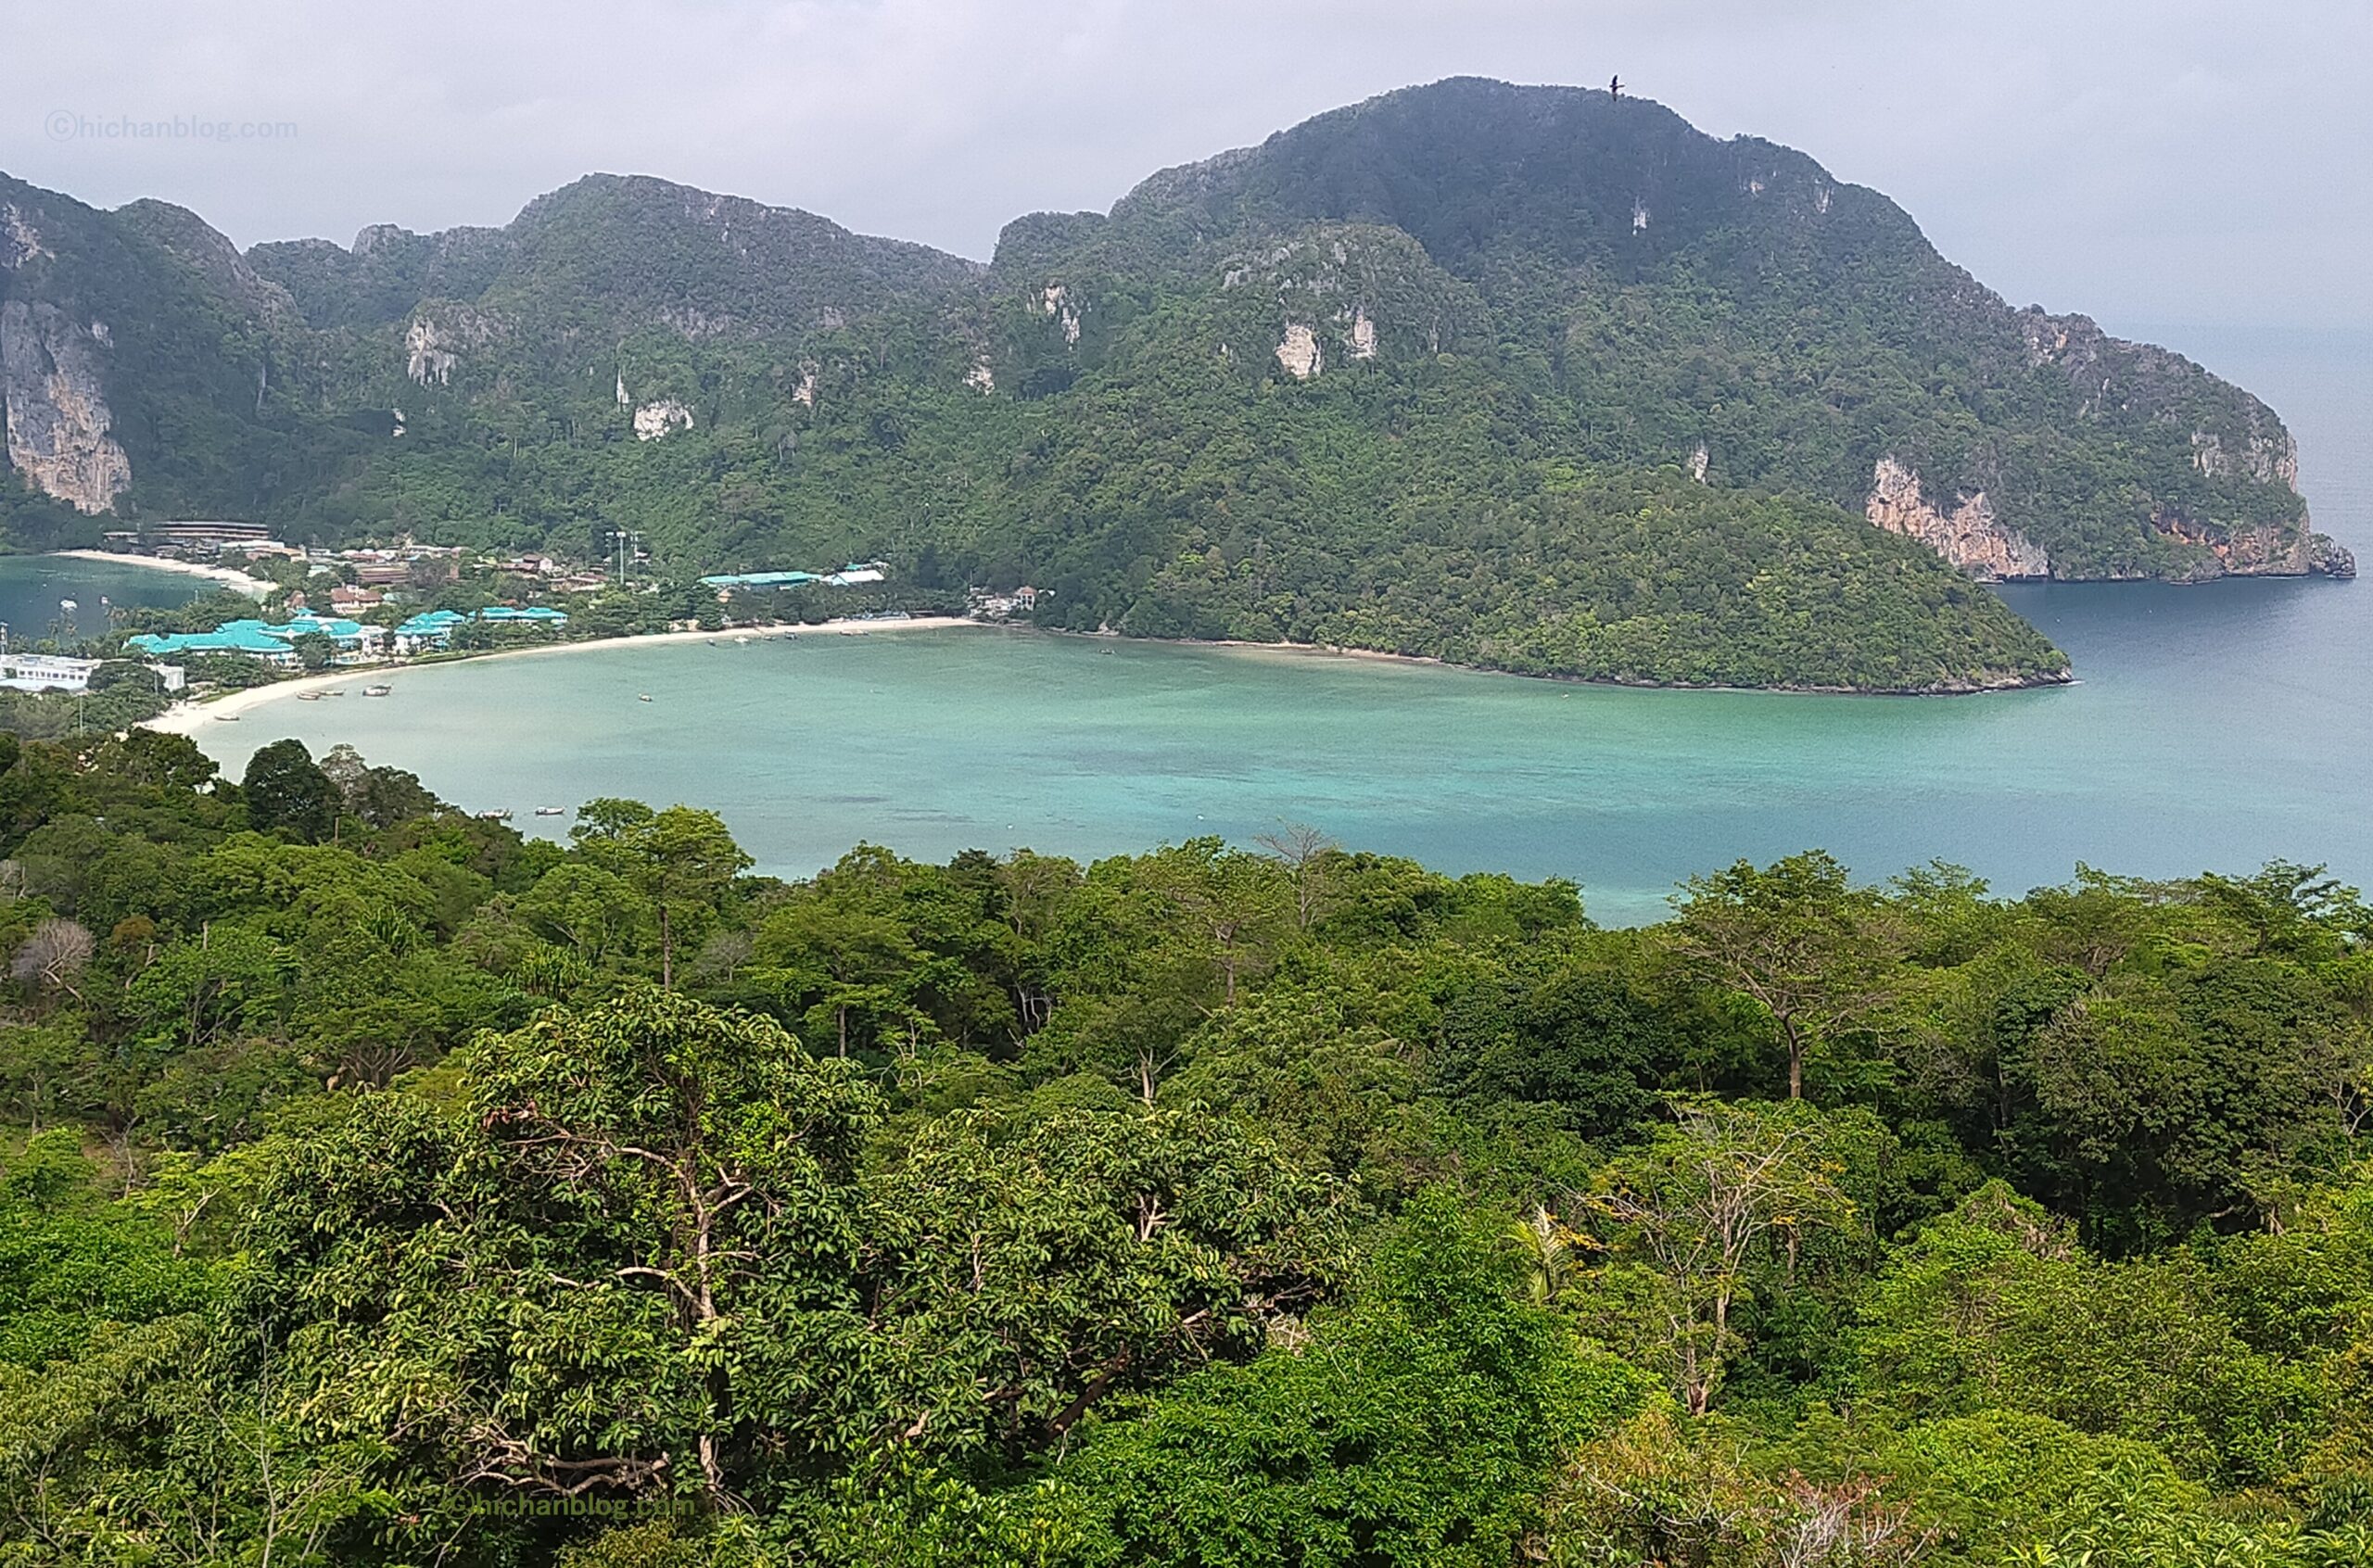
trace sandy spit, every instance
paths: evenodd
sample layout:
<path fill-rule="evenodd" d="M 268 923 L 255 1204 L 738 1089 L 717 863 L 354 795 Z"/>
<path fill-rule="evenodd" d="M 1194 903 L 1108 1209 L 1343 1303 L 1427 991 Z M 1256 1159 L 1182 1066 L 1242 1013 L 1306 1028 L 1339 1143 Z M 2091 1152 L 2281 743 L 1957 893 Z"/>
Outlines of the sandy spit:
<path fill-rule="evenodd" d="M 207 579 L 260 598 L 274 586 L 231 568 L 146 556 L 95 550 L 77 549 L 44 552 L 55 557 L 124 565 Z"/>
<path fill-rule="evenodd" d="M 698 642 L 720 642 L 735 637 L 766 638 L 794 630 L 805 637 L 828 632 L 852 635 L 914 630 L 942 630 L 983 625 L 967 617 L 920 616 L 904 620 L 838 620 L 802 626 L 707 632 L 696 630 L 563 642 L 467 655 L 463 658 L 435 661 L 436 665 L 511 658 L 559 656 L 590 650 Z M 199 702 L 184 702 L 145 724 L 144 728 L 194 737 L 209 724 L 239 718 L 260 707 L 333 687 L 396 681 L 411 664 L 352 665 L 331 672 L 286 679 Z"/>

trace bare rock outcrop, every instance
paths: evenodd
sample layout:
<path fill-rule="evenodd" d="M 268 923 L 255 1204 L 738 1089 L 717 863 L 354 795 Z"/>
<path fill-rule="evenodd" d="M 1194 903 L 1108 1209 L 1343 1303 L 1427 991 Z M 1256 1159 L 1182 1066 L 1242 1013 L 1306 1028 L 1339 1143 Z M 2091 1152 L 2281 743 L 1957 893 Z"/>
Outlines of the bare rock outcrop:
<path fill-rule="evenodd" d="M 1922 540 L 1956 566 L 1984 580 L 2039 578 L 2050 575 L 2050 561 L 2045 549 L 1999 519 L 1985 491 L 1957 499 L 1948 513 L 1925 498 L 1919 474 L 1890 455 L 1875 464 L 1872 487 L 1866 502 L 1866 517 L 1876 526 Z"/>
<path fill-rule="evenodd" d="M 692 411 L 679 401 L 670 398 L 656 401 L 635 408 L 631 420 L 633 431 L 639 442 L 662 439 L 678 431 L 691 429 L 694 422 Z"/>
<path fill-rule="evenodd" d="M 441 302 L 433 308 L 424 306 L 410 319 L 404 337 L 405 374 L 416 385 L 448 386 L 454 370 L 461 366 L 463 350 L 481 349 L 502 335 L 498 321 L 470 307 Z"/>
<path fill-rule="evenodd" d="M 1323 351 L 1313 330 L 1309 324 L 1289 322 L 1285 328 L 1283 339 L 1274 352 L 1282 367 L 1298 380 L 1307 380 L 1322 372 L 1324 361 Z"/>
<path fill-rule="evenodd" d="M 114 418 L 103 393 L 102 364 L 106 340 L 51 304 L 13 298 L 0 305 L 0 419 L 5 419 L 6 461 L 43 493 L 90 514 L 109 510 L 133 479 L 130 460 L 110 433 Z"/>
<path fill-rule="evenodd" d="M 2151 515 L 2151 525 L 2176 542 L 2202 551 L 2175 581 L 2201 581 L 2227 575 L 2322 575 L 2348 579 L 2356 575 L 2353 553 L 2328 536 L 2310 532 L 2303 517 L 2295 525 L 2265 522 L 2235 526 L 2202 522 L 2164 508 Z"/>

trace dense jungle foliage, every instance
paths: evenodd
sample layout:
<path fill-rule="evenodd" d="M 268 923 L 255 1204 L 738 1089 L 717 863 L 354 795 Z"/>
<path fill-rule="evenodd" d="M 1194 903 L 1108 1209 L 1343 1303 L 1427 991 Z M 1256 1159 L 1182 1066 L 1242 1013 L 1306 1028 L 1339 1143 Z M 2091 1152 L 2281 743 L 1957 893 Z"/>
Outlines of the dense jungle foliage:
<path fill-rule="evenodd" d="M 109 214 L 0 179 L 28 244 L 0 234 L 0 292 L 79 345 L 83 329 L 133 473 L 125 514 L 254 516 L 300 542 L 417 537 L 603 559 L 613 529 L 642 529 L 662 572 L 818 566 L 880 556 L 921 586 L 1041 587 L 1043 619 L 1075 629 L 1333 642 L 1519 670 L 1663 683 L 1956 689 L 2056 677 L 2066 660 L 1924 547 L 1870 527 L 1861 514 L 1881 460 L 1901 462 L 1942 511 L 1978 492 L 2066 576 L 2194 576 L 2296 546 L 2304 525 L 2287 432 L 2265 406 L 2169 352 L 2112 340 L 2087 320 L 2015 310 L 1936 254 L 1900 209 L 1782 146 L 1706 137 L 1657 105 L 1590 93 L 1453 80 L 1322 116 L 1250 149 L 1152 177 L 1107 214 L 1034 215 L 1009 225 L 990 265 L 851 234 L 818 218 L 639 178 L 593 176 L 535 201 L 507 228 L 233 247 L 188 212 L 147 202 Z M 0 498 L 20 542 L 72 531 L 57 512 Z"/>
<path fill-rule="evenodd" d="M 697 808 L 591 801 L 562 845 L 449 810 L 406 773 L 280 740 L 229 780 L 184 739 L 138 732 L 79 744 L 0 739 L 0 927 L 9 958 L 0 1036 L 0 1561 L 11 1564 L 964 1564 L 1386 1565 L 2373 1564 L 2373 908 L 2306 868 L 2151 884 L 2098 872 L 2009 899 L 1941 865 L 1867 888 L 1821 853 L 1707 873 L 1652 929 L 1599 929 L 1572 885 L 1441 875 L 1288 828 L 1255 848 L 1197 841 L 1087 865 L 1022 851 L 923 866 L 864 845 L 806 882 L 754 876 L 722 821 Z"/>

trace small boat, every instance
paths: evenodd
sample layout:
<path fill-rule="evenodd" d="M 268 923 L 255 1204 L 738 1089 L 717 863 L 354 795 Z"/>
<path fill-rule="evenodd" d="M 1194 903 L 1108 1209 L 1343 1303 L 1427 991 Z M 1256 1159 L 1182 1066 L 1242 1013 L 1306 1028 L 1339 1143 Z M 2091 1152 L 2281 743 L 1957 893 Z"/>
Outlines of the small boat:
<path fill-rule="evenodd" d="M 365 687 L 362 693 L 365 697 L 383 698 L 391 694 L 392 687 L 387 684 L 376 684 Z"/>
<path fill-rule="evenodd" d="M 319 691 L 298 692 L 298 700 L 308 702 L 319 702 L 324 694 Z"/>
<path fill-rule="evenodd" d="M 241 715 L 235 713 L 225 713 L 214 715 L 215 722 L 240 722 Z"/>
<path fill-rule="evenodd" d="M 70 598 L 62 598 L 59 601 L 60 610 L 70 613 L 79 610 L 79 602 Z"/>
<path fill-rule="evenodd" d="M 639 694 L 639 701 L 644 702 L 652 702 L 654 700 L 650 694 Z"/>
<path fill-rule="evenodd" d="M 746 645 L 750 643 L 752 639 L 747 636 L 738 636 L 733 639 L 737 645 Z"/>
<path fill-rule="evenodd" d="M 535 815 L 539 817 L 550 816 L 556 816 L 566 815 L 567 808 L 557 806 L 540 806 L 536 808 Z"/>
<path fill-rule="evenodd" d="M 509 808 L 496 808 L 478 812 L 475 815 L 480 819 L 491 821 L 509 821 L 514 814 Z"/>

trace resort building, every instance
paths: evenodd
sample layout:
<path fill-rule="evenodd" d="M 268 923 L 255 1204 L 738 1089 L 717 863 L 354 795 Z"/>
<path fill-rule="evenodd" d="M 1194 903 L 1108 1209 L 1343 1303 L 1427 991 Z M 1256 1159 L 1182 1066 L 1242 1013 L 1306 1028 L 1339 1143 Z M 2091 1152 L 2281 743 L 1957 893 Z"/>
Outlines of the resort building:
<path fill-rule="evenodd" d="M 446 646 L 454 628 L 468 618 L 456 611 L 439 610 L 415 613 L 396 626 L 391 635 L 391 651 L 400 656 L 407 656 Z"/>
<path fill-rule="evenodd" d="M 879 561 L 865 563 L 851 563 L 828 575 L 799 571 L 777 571 L 709 575 L 699 579 L 703 585 L 717 589 L 721 600 L 735 589 L 780 589 L 818 583 L 831 587 L 846 587 L 885 581 L 887 563 Z"/>
<path fill-rule="evenodd" d="M 566 624 L 568 617 L 565 612 L 547 606 L 529 606 L 522 607 L 496 605 L 478 612 L 476 618 L 483 622 L 495 625 L 538 625 L 556 628 Z"/>
<path fill-rule="evenodd" d="M 237 654 L 283 667 L 299 663 L 295 644 L 301 637 L 318 635 L 334 644 L 336 662 L 353 663 L 377 656 L 385 637 L 384 629 L 339 617 L 300 614 L 277 626 L 253 618 L 223 623 L 209 633 L 139 634 L 126 639 L 125 650 L 153 656 L 211 654 Z"/>
<path fill-rule="evenodd" d="M 567 624 L 566 613 L 548 606 L 493 606 L 476 613 L 475 617 L 447 609 L 416 613 L 394 628 L 391 639 L 392 651 L 399 655 L 410 655 L 448 647 L 455 628 L 473 618 L 490 626 L 518 625 L 539 626 L 556 629 Z"/>
<path fill-rule="evenodd" d="M 987 619 L 1002 619 L 1034 613 L 1041 590 L 1026 585 L 1006 593 L 975 588 L 968 591 L 969 605 L 973 614 Z"/>
<path fill-rule="evenodd" d="M 728 591 L 737 588 L 751 589 L 777 589 L 826 581 L 823 575 L 801 571 L 770 572 L 711 575 L 701 578 L 702 585 Z"/>
<path fill-rule="evenodd" d="M 27 691 L 55 690 L 74 693 L 87 690 L 92 675 L 106 661 L 47 655 L 0 654 L 0 687 Z M 180 666 L 151 664 L 145 666 L 158 675 L 167 691 L 181 690 L 185 683 L 185 671 Z"/>
<path fill-rule="evenodd" d="M 226 549 L 254 550 L 257 546 L 273 543 L 267 525 L 223 521 L 161 521 L 134 529 L 108 531 L 104 537 L 106 549 L 197 560 L 213 560 Z"/>
<path fill-rule="evenodd" d="M 439 547 L 407 544 L 400 547 L 350 549 L 340 551 L 337 559 L 349 567 L 362 585 L 382 587 L 455 580 L 459 575 L 463 551 L 458 547 Z"/>

